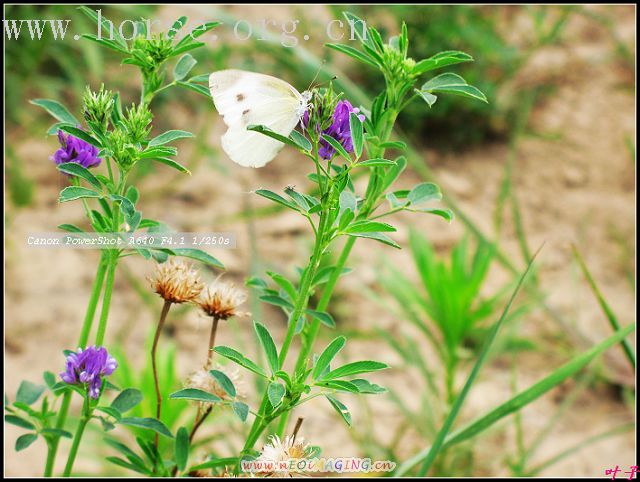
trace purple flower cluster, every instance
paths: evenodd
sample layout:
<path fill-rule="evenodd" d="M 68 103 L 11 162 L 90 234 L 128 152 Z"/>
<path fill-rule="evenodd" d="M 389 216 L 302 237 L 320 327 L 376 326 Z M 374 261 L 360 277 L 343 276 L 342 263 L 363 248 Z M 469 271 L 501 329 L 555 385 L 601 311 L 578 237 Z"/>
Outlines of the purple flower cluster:
<path fill-rule="evenodd" d="M 357 108 L 354 108 L 348 100 L 342 100 L 337 103 L 333 113 L 333 121 L 330 127 L 323 131 L 323 134 L 330 136 L 342 144 L 342 145 L 348 153 L 353 152 L 353 144 L 350 129 L 350 113 L 354 113 L 358 114 L 361 111 Z M 319 155 L 324 159 L 330 159 L 335 153 L 335 149 L 326 141 L 321 139 L 320 144 L 321 146 L 318 151 Z M 309 115 L 307 110 L 303 120 L 305 127 L 308 127 Z M 357 117 L 363 122 L 366 118 L 361 114 Z"/>
<path fill-rule="evenodd" d="M 61 146 L 50 159 L 54 161 L 56 165 L 72 162 L 79 164 L 86 168 L 94 167 L 100 164 L 101 160 L 98 156 L 98 148 L 76 137 L 69 134 L 65 136 L 63 132 L 58 130 L 58 139 Z"/>
<path fill-rule="evenodd" d="M 69 384 L 88 384 L 90 397 L 95 399 L 99 398 L 103 380 L 101 377 L 111 375 L 118 366 L 116 360 L 108 354 L 107 350 L 103 347 L 90 346 L 84 350 L 79 347 L 77 352 L 69 354 L 66 359 L 66 370 L 60 374 L 63 381 Z"/>

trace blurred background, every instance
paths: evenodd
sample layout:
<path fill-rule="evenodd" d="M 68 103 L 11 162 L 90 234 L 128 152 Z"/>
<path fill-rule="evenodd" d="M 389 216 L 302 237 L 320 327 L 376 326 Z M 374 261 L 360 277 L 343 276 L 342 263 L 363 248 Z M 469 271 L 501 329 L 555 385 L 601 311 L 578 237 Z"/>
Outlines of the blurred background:
<path fill-rule="evenodd" d="M 453 222 L 401 214 L 394 221 L 401 252 L 366 240 L 358 241 L 349 264 L 354 271 L 342 280 L 329 310 L 350 340 L 345 357 L 351 360 L 375 355 L 394 368 L 375 377 L 390 393 L 376 397 L 347 399 L 354 415 L 353 428 L 347 429 L 329 408 L 312 402 L 299 410 L 305 417 L 302 435 L 329 456 L 350 455 L 403 461 L 429 444 L 442 420 L 447 382 L 461 387 L 486 328 L 496 319 L 531 254 L 545 242 L 535 270 L 500 337 L 500 342 L 463 409 L 462 420 L 476 418 L 552 371 L 567 360 L 610 335 L 610 327 L 573 254 L 574 243 L 622 326 L 635 320 L 635 6 L 389 6 L 349 6 L 386 37 L 397 34 L 403 19 L 409 27 L 410 56 L 419 60 L 443 50 L 463 50 L 476 61 L 449 68 L 486 93 L 489 104 L 443 95 L 432 108 L 416 102 L 400 116 L 397 137 L 410 145 L 409 167 L 399 180 L 399 189 L 424 181 L 437 181 L 456 216 Z M 22 378 L 38 382 L 44 369 L 59 373 L 63 364 L 62 349 L 72 348 L 85 309 L 98 252 L 27 248 L 27 233 L 54 231 L 60 223 L 85 224 L 80 204 L 57 204 L 57 194 L 66 182 L 48 158 L 57 148 L 57 139 L 44 135 L 52 120 L 28 99 L 56 98 L 77 113 L 85 84 L 121 91 L 124 102 L 137 101 L 140 79 L 114 53 L 69 35 L 65 41 L 5 40 L 5 265 L 6 271 L 5 390 L 13 394 Z M 271 269 L 289 274 L 307 258 L 310 247 L 306 223 L 293 213 L 278 210 L 250 192 L 261 187 L 278 191 L 288 185 L 307 190 L 308 162 L 286 149 L 263 170 L 244 169 L 228 161 L 218 143 L 224 128 L 213 107 L 194 92 L 166 91 L 154 101 L 154 132 L 186 128 L 198 137 L 180 143 L 179 161 L 194 173 L 188 177 L 161 166 L 137 171 L 141 211 L 182 231 L 234 231 L 238 249 L 211 252 L 229 268 L 225 277 L 242 285 L 247 277 Z M 635 464 L 634 411 L 634 375 L 619 347 L 614 347 L 585 371 L 454 452 L 441 470 L 458 475 L 603 476 L 605 468 Z M 194 76 L 229 67 L 276 74 L 301 90 L 332 77 L 353 103 L 367 107 L 384 83 L 373 71 L 326 47 L 328 21 L 341 18 L 341 6 L 160 6 L 93 6 L 114 21 L 144 17 L 170 25 L 179 15 L 188 15 L 191 25 L 213 20 L 224 21 L 204 48 L 194 51 Z M 145 378 L 146 342 L 161 305 L 146 281 L 154 266 L 139 259 L 126 258 L 119 269 L 107 341 L 127 356 L 129 376 Z M 174 311 L 169 323 L 173 346 L 165 361 L 178 386 L 197 365 L 208 324 L 192 309 Z M 6 6 L 5 19 L 71 19 L 71 32 L 91 32 L 91 23 L 72 6 Z M 5 431 L 6 475 L 32 476 L 34 461 L 43 460 L 44 446 L 33 445 L 21 458 L 12 449 L 18 428 Z M 202 451 L 228 452 L 242 440 L 242 431 L 228 438 L 232 417 L 222 412 L 219 425 L 210 422 Z M 456 321 L 467 327 L 459 339 L 456 368 L 451 370 L 429 343 L 429 333 L 438 338 Z M 77 467 L 91 475 L 118 471 L 88 454 L 109 449 L 94 443 L 103 435 L 97 431 L 86 437 Z M 221 342 L 257 353 L 249 319 L 238 319 L 219 334 Z M 282 336 L 286 321 L 281 313 L 251 297 L 251 314 Z M 463 290 L 452 256 L 467 261 L 472 290 Z M 297 19 L 295 48 L 282 46 L 282 27 Z M 251 379 L 246 381 L 248 403 L 257 403 Z M 458 320 L 441 308 L 453 302 Z M 441 291 L 466 293 L 447 298 Z M 326 332 L 320 345 L 334 335 Z"/>

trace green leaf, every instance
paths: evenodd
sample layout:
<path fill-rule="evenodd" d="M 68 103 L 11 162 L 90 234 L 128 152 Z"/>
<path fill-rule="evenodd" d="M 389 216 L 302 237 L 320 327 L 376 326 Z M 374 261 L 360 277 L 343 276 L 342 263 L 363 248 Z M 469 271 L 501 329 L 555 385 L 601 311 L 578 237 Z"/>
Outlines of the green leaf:
<path fill-rule="evenodd" d="M 350 236 L 366 238 L 373 239 L 382 243 L 393 247 L 398 249 L 402 249 L 397 243 L 387 236 L 382 233 L 370 233 L 365 232 L 361 233 L 345 233 Z"/>
<path fill-rule="evenodd" d="M 281 383 L 277 382 L 271 382 L 268 387 L 267 392 L 269 400 L 274 409 L 275 408 L 279 407 L 285 395 L 286 391 L 285 387 Z"/>
<path fill-rule="evenodd" d="M 293 140 L 276 132 L 265 126 L 261 125 L 248 125 L 246 130 L 254 131 L 262 134 L 268 137 L 270 137 L 283 143 L 291 147 L 293 147 L 299 150 L 301 147 Z"/>
<path fill-rule="evenodd" d="M 60 130 L 68 133 L 96 147 L 101 148 L 103 147 L 101 143 L 96 139 L 87 133 L 83 130 L 77 127 L 69 125 L 61 125 Z"/>
<path fill-rule="evenodd" d="M 52 390 L 56 383 L 56 377 L 53 373 L 49 371 L 45 371 L 43 374 L 43 378 L 47 387 L 51 390 Z M 5 405 L 7 404 L 5 401 Z"/>
<path fill-rule="evenodd" d="M 294 307 L 291 303 L 282 297 L 278 295 L 262 295 L 259 299 L 264 302 L 283 308 L 286 312 L 293 311 Z"/>
<path fill-rule="evenodd" d="M 158 420 L 154 418 L 146 418 L 130 417 L 121 419 L 119 423 L 125 425 L 138 427 L 150 430 L 169 438 L 173 438 L 172 434 L 165 424 Z"/>
<path fill-rule="evenodd" d="M 414 89 L 415 93 L 419 95 L 428 105 L 430 108 L 434 105 L 437 100 L 437 96 L 428 92 L 419 90 L 418 89 Z"/>
<path fill-rule="evenodd" d="M 37 440 L 37 434 L 26 434 L 21 436 L 17 438 L 15 445 L 15 450 L 18 452 L 23 450 L 27 448 Z"/>
<path fill-rule="evenodd" d="M 193 248 L 175 248 L 170 250 L 174 255 L 196 260 L 208 265 L 221 269 L 224 269 L 224 265 L 218 260 L 212 256 L 205 252 L 201 250 Z"/>
<path fill-rule="evenodd" d="M 122 418 L 122 413 L 116 408 L 110 406 L 110 407 L 99 406 L 94 409 L 104 413 L 115 419 L 116 421 L 120 421 Z"/>
<path fill-rule="evenodd" d="M 338 44 L 326 43 L 325 46 L 327 47 L 345 54 L 357 60 L 378 69 L 379 64 L 376 61 L 376 60 L 364 53 L 350 46 L 342 44 Z"/>
<path fill-rule="evenodd" d="M 200 402 L 211 403 L 215 403 L 221 401 L 220 397 L 200 389 L 192 388 L 186 388 L 170 394 L 169 398 L 171 399 L 188 400 Z"/>
<path fill-rule="evenodd" d="M 181 28 L 182 29 L 187 22 L 188 18 L 185 16 L 181 16 L 173 23 L 171 28 L 169 29 L 167 33 L 167 37 L 171 39 L 175 38 L 175 37 Z"/>
<path fill-rule="evenodd" d="M 422 86 L 421 91 L 425 91 L 429 93 L 440 92 L 449 93 L 476 99 L 485 102 L 487 102 L 486 96 L 478 89 L 470 85 L 459 75 L 451 73 L 444 73 L 433 78 L 428 81 Z"/>
<path fill-rule="evenodd" d="M 386 223 L 374 221 L 362 220 L 364 221 L 358 221 L 350 225 L 345 231 L 346 234 L 365 233 L 390 232 L 395 232 L 396 228 Z"/>
<path fill-rule="evenodd" d="M 425 182 L 417 185 L 408 193 L 407 198 L 411 203 L 412 205 L 416 205 L 425 203 L 431 201 L 437 201 L 441 200 L 442 196 L 439 188 L 436 184 L 432 183 Z"/>
<path fill-rule="evenodd" d="M 277 349 L 271 335 L 266 327 L 257 321 L 254 321 L 254 328 L 267 359 L 267 361 L 271 369 L 272 373 L 274 373 L 279 370 L 279 366 Z"/>
<path fill-rule="evenodd" d="M 65 106 L 54 100 L 46 99 L 34 99 L 30 101 L 31 104 L 36 105 L 43 108 L 51 115 L 56 119 L 63 123 L 66 123 L 74 125 L 79 125 L 80 123 L 77 118 L 69 112 Z"/>
<path fill-rule="evenodd" d="M 178 130 L 169 130 L 152 139 L 149 143 L 149 147 L 157 146 L 166 144 L 175 140 L 185 138 L 191 138 L 195 136 L 191 133 L 186 131 Z"/>
<path fill-rule="evenodd" d="M 77 163 L 73 162 L 67 162 L 57 166 L 57 169 L 61 172 L 75 176 L 83 179 L 88 182 L 94 187 L 99 190 L 102 190 L 102 185 L 98 179 L 88 169 Z"/>
<path fill-rule="evenodd" d="M 113 37 L 113 41 L 126 53 L 128 50 L 128 46 L 126 42 L 119 32 L 118 28 L 104 16 L 101 16 L 101 30 L 104 37 Z M 98 12 L 85 6 L 81 6 L 77 8 L 94 21 L 97 25 L 99 21 Z"/>
<path fill-rule="evenodd" d="M 205 470 L 207 469 L 221 467 L 234 465 L 238 463 L 238 457 L 229 457 L 227 458 L 213 458 L 201 464 L 199 464 L 190 468 L 190 471 L 201 470 Z"/>
<path fill-rule="evenodd" d="M 57 438 L 61 437 L 70 439 L 74 436 L 69 432 L 61 429 L 51 428 L 45 428 L 40 431 L 41 435 L 47 438 Z"/>
<path fill-rule="evenodd" d="M 368 372 L 376 371 L 388 368 L 386 364 L 380 362 L 367 360 L 363 361 L 353 362 L 342 366 L 331 371 L 322 376 L 322 380 L 331 380 Z"/>
<path fill-rule="evenodd" d="M 17 426 L 23 428 L 32 430 L 36 428 L 35 427 L 32 423 L 17 416 L 8 414 L 9 415 L 5 415 L 4 419 L 6 423 L 9 423 Z"/>
<path fill-rule="evenodd" d="M 420 75 L 429 71 L 447 66 L 465 62 L 474 61 L 473 57 L 461 51 L 443 51 L 427 59 L 424 59 L 416 63 L 413 69 L 412 74 L 416 76 Z"/>
<path fill-rule="evenodd" d="M 121 413 L 125 413 L 133 408 L 141 402 L 143 398 L 142 392 L 136 389 L 132 388 L 127 388 L 119 393 L 119 394 L 110 405 Z"/>
<path fill-rule="evenodd" d="M 261 189 L 255 191 L 255 193 L 261 196 L 283 205 L 289 208 L 294 210 L 299 211 L 299 209 L 294 203 L 287 200 L 281 196 L 269 190 Z"/>
<path fill-rule="evenodd" d="M 100 193 L 88 188 L 73 186 L 69 186 L 60 191 L 59 202 L 66 202 L 82 198 L 99 198 L 103 196 Z"/>
<path fill-rule="evenodd" d="M 363 126 L 361 121 L 356 113 L 352 112 L 351 111 L 349 119 L 351 136 L 353 144 L 354 153 L 357 159 L 361 156 L 363 148 Z"/>
<path fill-rule="evenodd" d="M 249 408 L 247 404 L 239 401 L 234 401 L 232 404 L 232 408 L 234 412 L 239 418 L 242 422 L 246 421 L 249 412 Z"/>
<path fill-rule="evenodd" d="M 77 226 L 72 224 L 61 224 L 57 226 L 57 227 L 62 230 L 69 232 L 78 233 L 83 233 L 86 232 Z"/>
<path fill-rule="evenodd" d="M 395 166 L 396 162 L 391 160 L 380 158 L 374 158 L 376 159 L 371 159 L 360 162 L 355 165 L 361 167 L 380 167 L 380 166 L 384 167 Z"/>
<path fill-rule="evenodd" d="M 263 377 L 268 378 L 264 370 L 252 361 L 245 357 L 237 351 L 231 348 L 224 346 L 218 346 L 214 348 L 215 352 L 233 361 L 247 369 Z"/>
<path fill-rule="evenodd" d="M 295 299 L 297 293 L 293 283 L 283 276 L 277 273 L 271 271 L 267 271 L 267 275 L 271 277 L 287 294 L 291 299 Z"/>
<path fill-rule="evenodd" d="M 173 71 L 173 75 L 174 79 L 178 81 L 183 80 L 197 63 L 197 59 L 194 59 L 192 55 L 187 53 L 180 58 L 176 64 Z"/>
<path fill-rule="evenodd" d="M 336 326 L 335 322 L 332 316 L 328 313 L 314 310 L 310 309 L 306 309 L 305 312 L 312 317 L 319 320 L 321 323 L 330 328 L 335 328 Z"/>
<path fill-rule="evenodd" d="M 144 469 L 117 457 L 111 456 L 104 458 L 113 464 L 127 469 L 139 473 L 146 475 L 152 475 L 148 469 Z"/>
<path fill-rule="evenodd" d="M 340 350 L 345 346 L 346 340 L 345 336 L 339 336 L 332 341 L 324 350 L 316 362 L 312 372 L 312 377 L 314 380 L 318 379 L 327 368 Z"/>
<path fill-rule="evenodd" d="M 289 136 L 292 141 L 301 149 L 308 152 L 312 150 L 312 145 L 310 141 L 303 135 L 299 131 L 293 130 Z"/>
<path fill-rule="evenodd" d="M 111 49 L 120 53 L 128 53 L 128 51 L 120 46 L 115 42 L 103 37 L 99 38 L 94 34 L 81 34 L 80 37 L 86 39 L 90 40 L 110 49 Z M 127 63 L 125 59 L 122 63 Z"/>
<path fill-rule="evenodd" d="M 332 137 L 326 134 L 322 134 L 321 138 L 328 143 L 336 150 L 338 154 L 346 160 L 351 162 L 351 157 L 341 143 Z"/>
<path fill-rule="evenodd" d="M 215 380 L 218 385 L 232 398 L 236 397 L 237 392 L 233 383 L 231 379 L 224 373 L 218 370 L 210 370 L 209 373 Z"/>
<path fill-rule="evenodd" d="M 134 465 L 141 473 L 149 474 L 149 472 L 145 465 L 145 461 L 132 450 L 124 444 L 114 439 L 110 438 L 105 438 L 104 442 L 118 451 L 128 459 L 130 463 Z"/>
<path fill-rule="evenodd" d="M 317 386 L 331 389 L 343 392 L 355 393 L 359 393 L 359 390 L 357 386 L 349 381 L 343 380 L 334 380 L 330 381 L 321 381 L 316 384 Z"/>
<path fill-rule="evenodd" d="M 324 395 L 328 400 L 336 411 L 337 411 L 348 426 L 351 426 L 352 420 L 351 414 L 346 406 L 341 402 L 335 398 L 329 395 Z"/>
<path fill-rule="evenodd" d="M 189 433 L 185 427 L 180 427 L 176 435 L 175 444 L 175 453 L 176 465 L 179 471 L 184 471 L 188 462 L 190 444 L 189 437 Z"/>
<path fill-rule="evenodd" d="M 22 381 L 18 389 L 16 396 L 16 402 L 23 403 L 27 405 L 31 405 L 37 401 L 45 390 L 45 386 L 32 383 L 28 381 Z"/>
<path fill-rule="evenodd" d="M 376 384 L 374 384 L 364 379 L 354 379 L 349 381 L 358 387 L 358 393 L 367 394 L 378 394 L 387 392 L 387 389 Z"/>
<path fill-rule="evenodd" d="M 183 165 L 172 159 L 164 157 L 153 157 L 149 159 L 153 161 L 159 162 L 175 169 L 183 173 L 191 175 L 191 172 L 185 167 Z"/>
<path fill-rule="evenodd" d="M 412 209 L 414 208 L 408 208 L 409 211 L 427 213 L 435 215 L 441 217 L 449 222 L 453 221 L 454 215 L 451 210 L 447 209 L 421 208 Z"/>
<path fill-rule="evenodd" d="M 206 87 L 195 83 L 189 82 L 177 81 L 177 85 L 188 89 L 200 94 L 211 100 L 211 95 L 209 89 Z"/>

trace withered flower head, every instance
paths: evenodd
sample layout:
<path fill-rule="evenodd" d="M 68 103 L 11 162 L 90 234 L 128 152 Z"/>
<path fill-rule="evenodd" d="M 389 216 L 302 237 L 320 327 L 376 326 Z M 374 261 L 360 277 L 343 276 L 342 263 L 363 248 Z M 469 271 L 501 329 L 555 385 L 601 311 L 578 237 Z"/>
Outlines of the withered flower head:
<path fill-rule="evenodd" d="M 257 460 L 264 462 L 268 462 L 277 464 L 280 462 L 288 462 L 292 460 L 304 459 L 308 457 L 310 452 L 310 446 L 301 438 L 296 438 L 292 435 L 286 436 L 282 439 L 275 435 L 270 437 L 270 441 L 264 446 L 260 455 Z M 275 466 L 273 472 L 260 473 L 261 476 L 268 477 L 281 477 L 286 478 L 299 477 L 305 475 L 296 471 L 295 468 L 286 464 L 281 467 Z"/>
<path fill-rule="evenodd" d="M 190 265 L 172 260 L 157 266 L 155 277 L 149 279 L 154 290 L 158 294 L 166 301 L 178 304 L 193 301 L 199 296 L 203 288 L 198 272 Z"/>
<path fill-rule="evenodd" d="M 238 289 L 231 283 L 226 283 L 218 279 L 203 289 L 197 302 L 203 312 L 209 316 L 220 320 L 224 320 L 236 316 L 243 316 L 246 314 L 238 311 L 238 307 L 246 301 L 247 297 L 246 293 Z"/>

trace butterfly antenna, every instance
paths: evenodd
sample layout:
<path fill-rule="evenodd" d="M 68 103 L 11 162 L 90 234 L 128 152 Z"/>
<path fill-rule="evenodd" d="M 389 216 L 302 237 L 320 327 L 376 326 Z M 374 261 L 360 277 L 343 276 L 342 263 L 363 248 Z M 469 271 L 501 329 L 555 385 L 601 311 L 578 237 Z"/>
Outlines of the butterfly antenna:
<path fill-rule="evenodd" d="M 325 63 L 326 65 L 326 61 L 327 60 L 323 59 L 315 74 L 313 79 L 306 90 L 309 91 L 310 91 L 318 77 L 324 66 Z"/>

